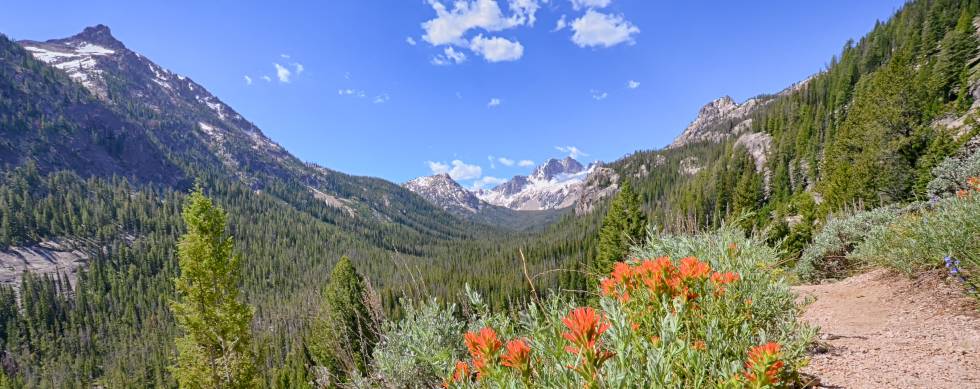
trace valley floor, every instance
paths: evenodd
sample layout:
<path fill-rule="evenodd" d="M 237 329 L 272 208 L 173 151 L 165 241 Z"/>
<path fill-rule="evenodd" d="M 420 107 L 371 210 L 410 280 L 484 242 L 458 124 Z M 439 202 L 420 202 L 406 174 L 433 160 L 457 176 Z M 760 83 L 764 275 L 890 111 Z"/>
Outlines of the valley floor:
<path fill-rule="evenodd" d="M 887 270 L 878 269 L 834 283 L 794 287 L 801 297 L 810 296 L 816 300 L 805 309 L 804 320 L 820 328 L 819 349 L 804 372 L 819 378 L 819 388 L 980 388 L 980 317 L 974 301 L 948 283 L 936 272 L 912 279 Z"/>

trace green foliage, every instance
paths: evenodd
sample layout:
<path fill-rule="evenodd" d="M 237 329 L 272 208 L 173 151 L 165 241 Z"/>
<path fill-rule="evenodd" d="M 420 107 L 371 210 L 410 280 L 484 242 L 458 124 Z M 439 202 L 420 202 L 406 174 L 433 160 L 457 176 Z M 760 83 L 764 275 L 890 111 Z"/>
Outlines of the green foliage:
<path fill-rule="evenodd" d="M 795 270 L 799 277 L 807 281 L 817 281 L 829 278 L 837 278 L 846 276 L 858 265 L 851 262 L 848 255 L 855 247 L 869 237 L 874 235 L 885 229 L 888 224 L 905 211 L 900 206 L 888 206 L 866 211 L 859 211 L 849 215 L 833 218 L 814 236 L 813 241 L 802 253 Z"/>
<path fill-rule="evenodd" d="M 568 324 L 575 304 L 556 294 L 514 315 L 504 316 L 479 309 L 469 319 L 470 359 L 463 361 L 472 372 L 477 355 L 483 363 L 477 380 L 469 374 L 453 374 L 459 346 L 465 335 L 455 332 L 455 347 L 444 339 L 450 334 L 440 331 L 436 337 L 441 347 L 378 348 L 376 360 L 394 360 L 409 366 L 432 366 L 454 387 L 675 387 L 715 387 L 740 384 L 750 349 L 770 341 L 781 345 L 777 358 L 786 364 L 776 375 L 783 382 L 792 383 L 799 368 L 805 364 L 806 348 L 815 333 L 795 320 L 798 311 L 793 294 L 781 273 L 774 270 L 778 253 L 759 240 L 745 238 L 740 231 L 725 229 L 717 232 L 693 236 L 656 236 L 651 242 L 634 250 L 642 259 L 668 255 L 674 258 L 696 256 L 718 271 L 738 274 L 737 280 L 722 285 L 696 274 L 684 282 L 699 294 L 694 297 L 669 296 L 648 291 L 645 286 L 634 290 L 629 301 L 608 294 L 601 299 L 595 327 Z M 503 344 L 522 341 L 529 346 L 530 371 L 522 372 L 512 361 L 510 348 Z M 435 330 L 424 328 L 432 322 L 428 320 L 406 320 L 398 324 L 399 334 L 424 334 L 428 340 Z M 597 375 L 575 373 L 587 358 L 581 347 L 595 348 Z M 385 383 L 392 387 L 413 387 L 414 376 L 395 376 L 379 372 Z M 572 327 L 596 330 L 584 334 L 591 342 L 573 343 Z M 431 356 L 437 356 L 439 363 L 432 363 Z M 456 323 L 453 319 L 441 318 L 448 323 Z"/>
<path fill-rule="evenodd" d="M 241 276 L 241 259 L 232 253 L 233 245 L 231 237 L 225 236 L 227 214 L 217 206 L 199 190 L 190 196 L 183 213 L 187 228 L 178 245 L 180 275 L 175 282 L 177 297 L 171 304 L 175 320 L 184 333 L 176 342 L 178 355 L 174 370 L 179 386 L 190 388 L 248 388 L 257 386 L 255 357 L 252 350 L 250 325 L 253 313 L 252 308 L 239 300 L 238 286 Z"/>
<path fill-rule="evenodd" d="M 909 274 L 924 270 L 937 268 L 943 266 L 944 258 L 948 256 L 961 261 L 963 270 L 974 276 L 980 276 L 980 191 L 960 198 L 950 198 L 939 201 L 935 206 L 923 208 L 894 219 L 879 233 L 874 234 L 856 247 L 849 257 L 853 260 L 890 267 Z"/>
<path fill-rule="evenodd" d="M 322 312 L 313 326 L 308 343 L 315 362 L 326 369 L 334 383 L 345 381 L 350 378 L 364 373 L 369 365 L 373 349 L 378 339 L 380 312 L 371 312 L 368 304 L 374 298 L 366 288 L 363 280 L 347 257 L 343 257 L 335 266 L 332 272 L 323 297 Z"/>
<path fill-rule="evenodd" d="M 629 248 L 643 240 L 646 234 L 647 223 L 645 214 L 641 211 L 638 197 L 633 191 L 629 181 L 625 181 L 620 191 L 610 204 L 608 211 L 602 223 L 602 227 L 599 236 L 599 251 L 598 256 L 592 263 L 591 274 L 605 274 L 611 271 L 613 263 L 623 260 L 629 253 Z"/>
<path fill-rule="evenodd" d="M 975 136 L 967 143 L 967 147 L 962 152 L 947 158 L 932 169 L 932 179 L 927 186 L 927 193 L 930 198 L 937 197 L 945 197 L 953 195 L 956 191 L 960 190 L 967 189 L 966 182 L 970 177 L 980 177 L 980 136 Z"/>
<path fill-rule="evenodd" d="M 381 386 L 395 388 L 429 388 L 438 386 L 445 378 L 452 367 L 451 363 L 462 358 L 465 352 L 459 337 L 466 325 L 454 316 L 455 306 L 441 307 L 434 299 L 418 304 L 408 301 L 403 304 L 405 311 L 402 320 L 385 322 L 380 342 L 373 352 L 374 366 L 382 381 Z"/>

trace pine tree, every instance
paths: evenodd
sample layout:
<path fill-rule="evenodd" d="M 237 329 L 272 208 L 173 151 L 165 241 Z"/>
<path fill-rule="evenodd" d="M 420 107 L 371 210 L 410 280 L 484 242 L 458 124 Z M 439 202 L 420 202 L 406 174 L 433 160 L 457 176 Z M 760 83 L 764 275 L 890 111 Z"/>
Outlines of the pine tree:
<path fill-rule="evenodd" d="M 184 208 L 183 215 L 187 228 L 178 245 L 180 274 L 175 283 L 178 298 L 170 304 L 176 321 L 184 333 L 176 342 L 178 355 L 174 372 L 180 386 L 191 388 L 249 388 L 257 386 L 255 364 L 251 342 L 250 324 L 253 316 L 252 308 L 239 300 L 240 258 L 232 253 L 232 237 L 225 236 L 226 214 L 198 189 L 189 199 L 189 205 Z"/>
<path fill-rule="evenodd" d="M 598 256 L 592 263 L 591 268 L 593 287 L 597 279 L 610 272 L 614 263 L 622 260 L 628 255 L 630 246 L 641 242 L 645 238 L 646 218 L 639 206 L 639 197 L 633 192 L 629 182 L 625 181 L 620 191 L 611 203 L 608 211 L 604 219 L 600 233 L 599 252 Z"/>
<path fill-rule="evenodd" d="M 379 328 L 366 303 L 368 296 L 363 278 L 359 275 L 350 260 L 345 255 L 334 267 L 324 294 L 322 311 L 313 328 L 309 345 L 312 356 L 317 364 L 327 369 L 333 382 L 342 382 L 354 374 L 362 374 L 366 372 L 369 365 L 371 353 L 378 339 Z"/>

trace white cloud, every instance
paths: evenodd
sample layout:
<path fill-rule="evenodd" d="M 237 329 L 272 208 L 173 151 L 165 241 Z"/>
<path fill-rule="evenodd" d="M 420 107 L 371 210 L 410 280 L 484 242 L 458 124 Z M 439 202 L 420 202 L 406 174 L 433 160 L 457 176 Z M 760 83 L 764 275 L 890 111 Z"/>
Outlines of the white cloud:
<path fill-rule="evenodd" d="M 491 186 L 495 186 L 503 183 L 507 181 L 506 179 L 490 176 L 486 176 L 477 180 L 472 183 L 472 189 L 475 190 L 483 189 L 485 187 Z"/>
<path fill-rule="evenodd" d="M 499 162 L 503 165 L 508 166 L 513 166 L 515 163 L 515 161 L 511 159 L 503 157 L 500 157 L 496 160 Z"/>
<path fill-rule="evenodd" d="M 583 16 L 571 22 L 571 27 L 574 32 L 571 40 L 580 47 L 593 47 L 597 46 L 610 47 L 623 43 L 634 44 L 633 35 L 638 34 L 641 30 L 619 15 L 608 15 L 589 9 Z"/>
<path fill-rule="evenodd" d="M 566 20 L 566 15 L 563 14 L 557 22 L 555 28 L 551 31 L 554 32 L 560 31 L 564 29 L 568 26 L 568 24 Z"/>
<path fill-rule="evenodd" d="M 555 149 L 564 153 L 568 153 L 570 157 L 571 157 L 576 159 L 581 156 L 586 156 L 590 155 L 586 153 L 574 146 L 555 146 Z"/>
<path fill-rule="evenodd" d="M 382 93 L 374 98 L 373 101 L 374 104 L 380 104 L 385 103 L 390 100 L 390 96 L 386 93 Z"/>
<path fill-rule="evenodd" d="M 608 97 L 608 93 L 606 92 L 593 89 L 592 90 L 591 88 L 590 93 L 593 99 L 602 101 Z"/>
<path fill-rule="evenodd" d="M 410 36 L 405 38 L 406 43 L 412 46 L 413 46 L 417 45 L 417 41 L 412 37 Z"/>
<path fill-rule="evenodd" d="M 629 80 L 626 85 L 630 89 L 636 89 L 640 86 L 640 82 L 633 80 Z"/>
<path fill-rule="evenodd" d="M 247 86 L 248 85 L 252 85 L 253 81 L 251 77 L 247 75 L 244 75 L 244 80 Z"/>
<path fill-rule="evenodd" d="M 272 81 L 271 77 L 267 75 L 263 75 L 261 78 L 265 81 L 267 82 L 271 82 Z"/>
<path fill-rule="evenodd" d="M 534 166 L 534 161 L 530 160 L 522 160 L 518 162 L 517 165 L 521 167 L 525 167 Z"/>
<path fill-rule="evenodd" d="M 426 161 L 429 167 L 433 174 L 440 174 L 447 173 L 449 169 L 449 165 L 439 162 L 430 161 Z"/>
<path fill-rule="evenodd" d="M 482 169 L 480 166 L 476 165 L 467 164 L 460 160 L 454 160 L 447 164 L 440 162 L 428 161 L 426 162 L 433 174 L 440 174 L 447 173 L 455 180 L 467 180 L 480 178 L 482 174 Z"/>
<path fill-rule="evenodd" d="M 280 57 L 284 59 L 288 59 L 292 57 L 291 56 L 287 54 L 280 54 Z"/>
<path fill-rule="evenodd" d="M 299 63 L 295 63 L 291 64 L 293 65 L 296 75 L 298 75 L 302 73 L 305 69 L 303 65 Z"/>
<path fill-rule="evenodd" d="M 491 32 L 499 31 L 534 22 L 534 14 L 538 8 L 538 2 L 534 0 L 509 0 L 509 6 L 514 15 L 505 18 L 496 0 L 458 0 L 454 2 L 452 10 L 447 9 L 446 5 L 437 0 L 428 0 L 429 4 L 436 13 L 436 17 L 421 24 L 425 33 L 422 38 L 431 44 L 436 46 L 450 44 L 465 46 L 465 41 L 463 37 L 467 31 L 478 28 Z"/>
<path fill-rule="evenodd" d="M 535 14 L 540 7 L 539 0 L 509 0 L 508 2 L 510 10 L 514 13 L 513 17 L 520 21 L 522 24 L 526 24 L 533 27 L 536 20 Z M 547 3 L 549 0 L 543 0 L 541 1 Z"/>
<path fill-rule="evenodd" d="M 496 168 L 495 161 L 496 159 L 492 156 L 488 156 L 487 158 L 489 162 L 491 170 Z"/>
<path fill-rule="evenodd" d="M 362 90 L 358 90 L 349 88 L 345 89 L 338 89 L 338 95 L 345 96 L 354 96 L 359 98 L 363 98 L 366 97 L 366 93 Z"/>
<path fill-rule="evenodd" d="M 282 83 L 289 83 L 290 81 L 291 71 L 287 68 L 277 63 L 274 63 L 278 80 Z"/>
<path fill-rule="evenodd" d="M 491 107 L 490 108 L 498 106 L 502 103 L 502 100 L 498 98 L 491 98 L 487 105 L 487 107 Z"/>
<path fill-rule="evenodd" d="M 431 63 L 435 65 L 445 66 L 446 65 L 459 64 L 466 61 L 467 57 L 463 52 L 455 50 L 452 46 L 445 48 L 444 53 L 436 56 L 432 58 Z"/>
<path fill-rule="evenodd" d="M 512 41 L 499 37 L 484 38 L 482 33 L 472 39 L 470 46 L 471 50 L 483 56 L 489 62 L 513 61 L 521 58 L 523 54 L 524 48 L 520 42 Z"/>
<path fill-rule="evenodd" d="M 586 8 L 603 8 L 609 5 L 612 0 L 571 0 L 572 5 L 575 10 L 578 10 Z"/>

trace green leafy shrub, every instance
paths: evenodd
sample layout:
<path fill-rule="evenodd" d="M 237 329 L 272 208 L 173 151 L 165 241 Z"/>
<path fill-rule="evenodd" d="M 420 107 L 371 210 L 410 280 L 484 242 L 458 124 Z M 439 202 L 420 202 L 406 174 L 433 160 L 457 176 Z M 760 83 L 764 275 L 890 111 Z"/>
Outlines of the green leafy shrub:
<path fill-rule="evenodd" d="M 980 176 L 980 134 L 968 142 L 959 154 L 947 158 L 932 170 L 933 179 L 927 184 L 927 193 L 930 198 L 935 197 L 947 197 L 953 195 L 956 191 L 966 189 L 966 182 L 968 178 Z"/>
<path fill-rule="evenodd" d="M 808 281 L 815 281 L 828 278 L 836 278 L 846 275 L 856 265 L 847 255 L 859 244 L 869 237 L 885 229 L 887 225 L 906 210 L 896 205 L 892 205 L 867 211 L 860 211 L 847 216 L 830 220 L 814 238 L 812 243 L 804 250 L 796 266 L 795 271 L 801 279 Z"/>
<path fill-rule="evenodd" d="M 449 387 L 588 387 L 763 387 L 786 387 L 797 381 L 797 370 L 805 364 L 805 348 L 815 335 L 813 330 L 797 322 L 798 307 L 783 274 L 776 269 L 778 253 L 759 240 L 747 238 L 737 230 L 725 228 L 717 232 L 695 236 L 655 236 L 645 245 L 632 250 L 638 259 L 616 264 L 612 273 L 601 281 L 599 307 L 577 307 L 562 296 L 551 296 L 512 316 L 488 313 L 474 295 L 476 311 L 468 318 L 467 333 L 455 333 L 455 344 L 466 347 L 468 358 L 458 358 L 451 353 L 438 353 L 433 342 L 413 342 L 423 349 L 406 353 L 405 348 L 378 346 L 375 361 L 404 360 L 406 365 L 420 365 L 425 358 L 435 357 L 440 361 L 423 363 L 440 370 Z M 414 327 L 418 325 L 436 327 L 431 321 L 419 322 L 410 315 L 386 339 L 435 329 Z M 380 378 L 393 387 L 413 386 L 410 376 L 396 376 L 379 369 Z M 454 327 L 453 319 L 441 318 Z"/>
<path fill-rule="evenodd" d="M 938 201 L 932 208 L 909 213 L 891 223 L 882 233 L 874 235 L 858 246 L 851 255 L 854 259 L 890 267 L 906 273 L 912 273 L 923 270 L 943 266 L 944 258 L 948 256 L 959 260 L 964 271 L 980 275 L 980 217 L 980 191 L 972 190 L 972 193 L 964 192 L 959 196 Z"/>
<path fill-rule="evenodd" d="M 435 300 L 419 304 L 407 300 L 403 302 L 405 317 L 397 322 L 389 322 L 383 327 L 381 341 L 374 351 L 374 361 L 377 372 L 382 379 L 381 385 L 387 387 L 410 388 L 428 388 L 436 386 L 442 382 L 453 361 L 459 359 L 464 352 L 459 336 L 467 324 L 453 316 L 454 305 L 442 309 Z"/>

